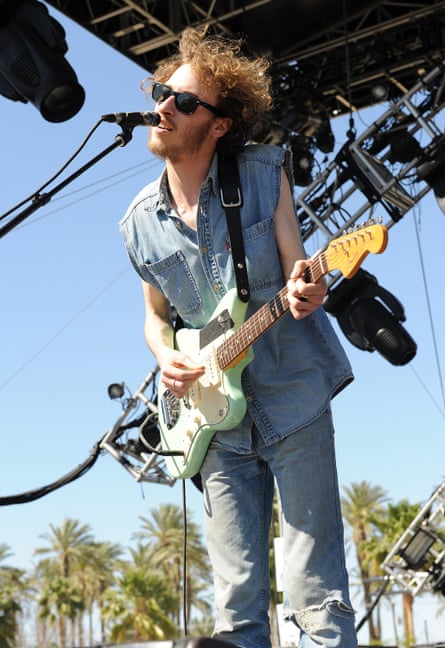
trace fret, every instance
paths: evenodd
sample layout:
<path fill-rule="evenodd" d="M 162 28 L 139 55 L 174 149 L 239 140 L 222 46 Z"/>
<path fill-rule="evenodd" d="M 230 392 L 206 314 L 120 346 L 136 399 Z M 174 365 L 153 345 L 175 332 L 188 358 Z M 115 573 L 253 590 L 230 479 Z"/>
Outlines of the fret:
<path fill-rule="evenodd" d="M 287 287 L 285 286 L 268 302 L 264 305 L 218 346 L 217 353 L 217 360 L 222 371 L 232 364 L 238 357 L 243 355 L 254 342 L 264 333 L 281 317 L 289 310 L 289 303 L 287 297 Z M 331 243 L 326 249 L 318 253 L 309 263 L 303 274 L 304 280 L 309 283 L 318 283 L 322 277 L 335 268 L 340 269 L 345 266 L 343 273 L 348 277 L 347 270 L 352 274 L 347 266 L 351 265 L 354 270 L 361 260 L 360 255 L 366 254 L 369 250 L 362 251 L 366 244 L 370 244 L 374 237 L 374 231 L 379 234 L 376 244 L 376 250 L 384 249 L 386 245 L 386 229 L 381 226 L 369 225 L 366 231 L 371 241 L 359 239 L 357 231 Z M 352 245 L 356 252 L 357 259 L 353 258 L 350 251 L 346 257 L 341 246 L 345 244 L 346 240 L 349 252 Z"/>
<path fill-rule="evenodd" d="M 287 287 L 284 287 L 268 302 L 264 305 L 245 322 L 229 337 L 220 344 L 217 351 L 217 355 L 219 366 L 223 370 L 233 362 L 236 358 L 242 354 L 264 333 L 282 316 L 289 310 L 289 303 L 287 297 Z"/>

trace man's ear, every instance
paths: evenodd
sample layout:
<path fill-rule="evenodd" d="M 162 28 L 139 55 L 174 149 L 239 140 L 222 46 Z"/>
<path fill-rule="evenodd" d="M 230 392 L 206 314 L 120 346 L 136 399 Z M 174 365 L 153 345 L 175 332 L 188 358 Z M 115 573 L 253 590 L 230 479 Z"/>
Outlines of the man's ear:
<path fill-rule="evenodd" d="M 215 121 L 214 132 L 216 138 L 220 138 L 224 136 L 231 128 L 233 123 L 232 119 L 229 117 L 216 117 Z"/>

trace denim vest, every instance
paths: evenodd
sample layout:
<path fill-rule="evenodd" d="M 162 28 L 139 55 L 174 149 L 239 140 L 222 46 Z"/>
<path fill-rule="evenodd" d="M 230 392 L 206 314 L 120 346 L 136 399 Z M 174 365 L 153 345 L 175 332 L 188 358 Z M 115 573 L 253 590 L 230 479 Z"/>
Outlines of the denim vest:
<path fill-rule="evenodd" d="M 198 208 L 196 231 L 184 224 L 173 209 L 169 199 L 165 171 L 158 180 L 149 184 L 136 196 L 119 225 L 130 260 L 141 278 L 159 290 L 177 310 L 187 327 L 198 329 L 206 326 L 220 300 L 228 290 L 236 286 L 225 212 L 221 204 L 217 172 L 217 154 L 215 154 L 208 176 L 201 186 Z M 315 420 L 327 407 L 331 398 L 352 380 L 351 366 L 323 308 L 319 308 L 311 315 L 297 322 L 288 311 L 253 345 L 254 359 L 243 371 L 242 384 L 247 403 L 247 414 L 243 424 L 246 430 L 253 420 L 266 444 L 271 444 Z M 274 214 L 279 198 L 282 165 L 291 174 L 286 156 L 282 148 L 266 145 L 248 145 L 238 159 L 243 199 L 241 218 L 251 298 L 248 305 L 247 317 L 272 298 L 285 284 L 274 234 Z"/>

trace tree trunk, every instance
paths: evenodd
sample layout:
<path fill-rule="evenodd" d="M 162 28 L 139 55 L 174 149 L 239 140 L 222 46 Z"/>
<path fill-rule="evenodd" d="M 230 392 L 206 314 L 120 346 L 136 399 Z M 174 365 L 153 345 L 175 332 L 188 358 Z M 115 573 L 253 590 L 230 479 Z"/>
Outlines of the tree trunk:
<path fill-rule="evenodd" d="M 403 593 L 402 598 L 403 613 L 403 617 L 405 636 L 406 645 L 410 646 L 415 644 L 414 621 L 413 620 L 413 606 L 414 598 L 412 594 L 408 593 Z"/>
<path fill-rule="evenodd" d="M 371 609 L 373 604 L 370 585 L 369 584 L 369 575 L 366 570 L 360 568 L 361 578 L 363 586 L 365 607 L 367 611 Z M 375 624 L 374 621 L 373 613 L 371 613 L 368 619 L 369 636 L 369 640 L 371 644 L 380 640 L 380 637 L 378 629 Z"/>
<path fill-rule="evenodd" d="M 60 648 L 66 648 L 66 619 L 61 613 L 59 616 L 59 634 Z"/>

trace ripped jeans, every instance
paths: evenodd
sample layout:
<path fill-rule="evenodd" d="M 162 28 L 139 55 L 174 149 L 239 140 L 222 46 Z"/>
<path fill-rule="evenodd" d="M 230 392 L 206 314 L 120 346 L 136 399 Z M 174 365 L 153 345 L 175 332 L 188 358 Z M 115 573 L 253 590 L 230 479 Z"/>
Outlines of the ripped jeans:
<path fill-rule="evenodd" d="M 278 489 L 282 514 L 284 603 L 287 617 L 300 628 L 300 648 L 356 648 L 357 642 L 354 626 L 354 615 L 349 598 L 339 493 L 335 460 L 334 435 L 331 415 L 329 410 L 309 426 L 270 446 L 265 446 L 255 426 L 248 431 L 234 430 L 218 434 L 211 443 L 201 471 L 204 493 L 207 544 L 214 573 L 216 620 L 214 637 L 243 648 L 271 648 L 269 616 L 270 589 L 269 566 L 269 532 L 275 483 Z"/>

